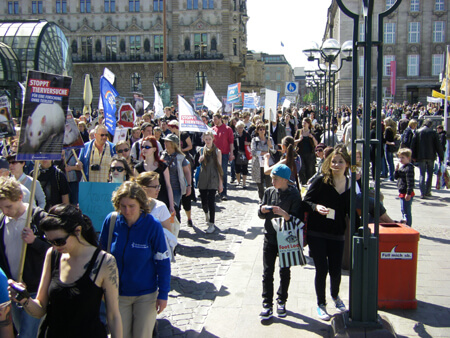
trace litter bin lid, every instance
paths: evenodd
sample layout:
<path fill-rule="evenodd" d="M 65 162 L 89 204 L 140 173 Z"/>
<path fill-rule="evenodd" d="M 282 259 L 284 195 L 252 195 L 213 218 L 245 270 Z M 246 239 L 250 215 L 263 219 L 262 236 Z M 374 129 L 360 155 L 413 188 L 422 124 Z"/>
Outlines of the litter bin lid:
<path fill-rule="evenodd" d="M 418 242 L 420 237 L 420 233 L 414 229 L 410 227 L 400 223 L 379 223 L 379 233 L 380 241 L 384 241 L 384 242 L 388 241 L 405 242 Z M 374 224 L 368 224 L 373 234 L 374 232 Z"/>

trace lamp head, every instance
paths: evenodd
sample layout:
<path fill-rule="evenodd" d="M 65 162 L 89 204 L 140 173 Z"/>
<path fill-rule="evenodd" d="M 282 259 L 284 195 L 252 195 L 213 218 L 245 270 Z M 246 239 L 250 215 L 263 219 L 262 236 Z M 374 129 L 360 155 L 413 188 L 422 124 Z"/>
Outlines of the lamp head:
<path fill-rule="evenodd" d="M 320 50 L 318 44 L 315 42 L 311 41 L 308 47 L 304 49 L 303 48 L 303 53 L 307 56 L 308 60 L 309 61 L 313 61 L 318 58 L 319 58 L 320 54 Z"/>
<path fill-rule="evenodd" d="M 351 61 L 352 57 L 353 49 L 353 42 L 352 40 L 348 40 L 344 42 L 341 48 L 341 50 L 344 56 L 347 61 Z"/>
<path fill-rule="evenodd" d="M 341 51 L 341 47 L 339 42 L 335 39 L 327 39 L 323 44 L 321 49 L 323 53 L 327 58 L 327 59 L 331 58 L 334 60 L 340 52 Z"/>

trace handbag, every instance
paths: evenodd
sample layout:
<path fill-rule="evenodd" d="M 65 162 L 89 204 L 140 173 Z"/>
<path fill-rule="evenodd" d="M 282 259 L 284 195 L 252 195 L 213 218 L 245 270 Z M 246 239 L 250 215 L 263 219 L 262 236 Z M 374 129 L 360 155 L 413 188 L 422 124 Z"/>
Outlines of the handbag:
<path fill-rule="evenodd" d="M 245 151 L 242 151 L 238 150 L 236 158 L 236 164 L 239 165 L 244 165 L 248 164 L 248 159 L 247 159 Z"/>
<path fill-rule="evenodd" d="M 245 148 L 245 154 L 247 158 L 247 160 L 250 160 L 248 161 L 252 160 L 252 156 L 251 149 L 250 145 L 246 145 Z"/>
<path fill-rule="evenodd" d="M 277 236 L 278 252 L 280 268 L 289 267 L 299 265 L 303 266 L 306 265 L 306 259 L 303 252 L 303 229 L 304 223 L 298 218 L 291 216 L 290 221 L 285 221 L 284 218 L 275 218 L 271 220 L 272 224 L 277 232 Z"/>

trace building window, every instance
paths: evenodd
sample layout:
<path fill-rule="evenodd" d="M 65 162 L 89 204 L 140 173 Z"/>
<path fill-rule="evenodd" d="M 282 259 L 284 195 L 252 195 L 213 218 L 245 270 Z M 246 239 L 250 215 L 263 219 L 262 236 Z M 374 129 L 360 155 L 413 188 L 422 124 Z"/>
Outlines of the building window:
<path fill-rule="evenodd" d="M 153 11 L 156 12 L 163 12 L 163 0 L 153 0 Z"/>
<path fill-rule="evenodd" d="M 271 79 L 271 73 L 270 72 L 266 72 L 265 75 L 265 79 L 266 81 L 270 81 Z"/>
<path fill-rule="evenodd" d="M 408 55 L 407 64 L 407 76 L 419 76 L 419 55 Z"/>
<path fill-rule="evenodd" d="M 237 56 L 237 39 L 235 38 L 233 38 L 233 55 L 236 56 Z"/>
<path fill-rule="evenodd" d="M 106 36 L 105 38 L 106 56 L 106 60 L 109 61 L 113 61 L 117 60 L 117 37 L 115 36 Z"/>
<path fill-rule="evenodd" d="M 435 11 L 444 11 L 444 0 L 436 0 L 435 3 Z"/>
<path fill-rule="evenodd" d="M 276 72 L 276 80 L 279 81 L 281 80 L 281 72 Z"/>
<path fill-rule="evenodd" d="M 42 1 L 32 1 L 32 14 L 42 14 L 43 12 L 43 6 Z"/>
<path fill-rule="evenodd" d="M 433 54 L 432 57 L 432 76 L 438 76 L 443 72 L 444 68 L 444 54 Z"/>
<path fill-rule="evenodd" d="M 433 42 L 444 42 L 444 22 L 442 21 L 437 21 L 433 23 Z"/>
<path fill-rule="evenodd" d="M 82 57 L 82 61 L 92 61 L 93 47 L 93 37 L 87 37 L 83 36 L 82 38 L 81 36 Z"/>
<path fill-rule="evenodd" d="M 409 24 L 409 29 L 408 42 L 411 43 L 419 43 L 420 41 L 420 23 L 418 22 L 412 22 L 410 23 Z"/>
<path fill-rule="evenodd" d="M 214 9 L 214 0 L 203 0 L 203 9 Z"/>
<path fill-rule="evenodd" d="M 56 0 L 56 13 L 67 13 L 67 1 L 65 0 Z"/>
<path fill-rule="evenodd" d="M 140 12 L 140 0 L 129 0 L 129 12 Z"/>
<path fill-rule="evenodd" d="M 131 60 L 138 60 L 140 59 L 141 41 L 141 36 L 129 36 L 130 56 Z"/>
<path fill-rule="evenodd" d="M 212 38 L 211 41 L 211 51 L 217 51 L 217 42 L 216 38 Z"/>
<path fill-rule="evenodd" d="M 281 85 L 277 84 L 276 86 L 275 84 L 275 89 L 277 92 L 281 94 Z"/>
<path fill-rule="evenodd" d="M 135 72 L 131 74 L 131 92 L 141 92 L 142 90 L 141 77 L 139 73 Z"/>
<path fill-rule="evenodd" d="M 395 55 L 385 55 L 383 58 L 383 75 L 386 76 L 390 76 L 391 74 L 391 67 L 390 63 L 391 61 L 395 61 Z"/>
<path fill-rule="evenodd" d="M 104 0 L 104 7 L 105 13 L 115 13 L 115 0 Z"/>
<path fill-rule="evenodd" d="M 206 56 L 207 54 L 207 34 L 205 33 L 197 33 L 199 34 L 194 34 L 194 57 L 197 58 L 202 58 Z"/>
<path fill-rule="evenodd" d="M 158 72 L 156 73 L 155 74 L 154 81 L 155 87 L 156 87 L 159 92 L 160 90 L 160 88 L 163 83 L 163 76 L 162 72 Z"/>
<path fill-rule="evenodd" d="M 80 12 L 83 13 L 91 13 L 91 0 L 80 0 Z"/>
<path fill-rule="evenodd" d="M 19 14 L 19 5 L 18 1 L 9 1 L 8 4 L 8 14 Z"/>
<path fill-rule="evenodd" d="M 363 78 L 364 76 L 364 56 L 359 56 L 359 66 L 358 64 L 359 72 L 359 77 Z"/>
<path fill-rule="evenodd" d="M 163 57 L 164 49 L 163 51 L 163 46 L 164 42 L 163 35 L 155 35 L 154 38 L 154 54 L 157 59 L 161 60 Z"/>
<path fill-rule="evenodd" d="M 386 0 L 386 10 L 390 9 L 394 4 L 396 0 Z"/>
<path fill-rule="evenodd" d="M 413 12 L 419 12 L 420 8 L 420 1 L 418 0 L 411 0 L 410 3 L 410 11 Z"/>
<path fill-rule="evenodd" d="M 205 72 L 204 71 L 200 71 L 196 73 L 196 91 L 202 91 L 206 88 L 205 87 L 207 81 L 207 77 Z"/>
<path fill-rule="evenodd" d="M 359 41 L 365 41 L 365 24 L 364 22 L 360 22 L 359 25 Z"/>
<path fill-rule="evenodd" d="M 396 40 L 395 37 L 395 32 L 396 24 L 394 23 L 385 23 L 384 28 L 384 43 L 387 44 L 395 44 Z"/>
<path fill-rule="evenodd" d="M 187 0 L 187 9 L 190 10 L 194 9 L 194 10 L 198 9 L 198 0 Z"/>

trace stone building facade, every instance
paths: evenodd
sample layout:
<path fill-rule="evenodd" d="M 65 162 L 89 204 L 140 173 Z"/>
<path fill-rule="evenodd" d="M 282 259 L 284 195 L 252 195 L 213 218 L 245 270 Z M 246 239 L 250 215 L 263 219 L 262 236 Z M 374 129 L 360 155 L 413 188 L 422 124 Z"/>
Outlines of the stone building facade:
<path fill-rule="evenodd" d="M 141 92 L 145 99 L 153 103 L 154 96 L 153 83 L 158 87 L 163 83 L 163 13 L 163 3 L 166 7 L 167 37 L 166 41 L 167 57 L 167 82 L 171 89 L 171 98 L 175 105 L 177 95 L 181 94 L 188 98 L 192 97 L 196 91 L 203 91 L 207 80 L 218 97 L 226 95 L 227 86 L 232 83 L 241 82 L 245 74 L 247 37 L 246 26 L 248 18 L 246 8 L 246 0 L 54 0 L 27 1 L 25 5 L 22 0 L 11 1 L 7 0 L 0 3 L 0 12 L 4 19 L 13 20 L 42 19 L 57 23 L 66 36 L 71 48 L 74 73 L 71 98 L 71 107 L 76 109 L 82 107 L 84 75 L 91 74 L 93 81 L 94 108 L 97 104 L 99 93 L 99 79 L 105 67 L 109 68 L 116 76 L 116 88 L 121 96 L 130 101 L 134 92 Z"/>
<path fill-rule="evenodd" d="M 384 102 L 426 102 L 427 96 L 431 96 L 431 89 L 439 90 L 439 74 L 444 70 L 446 45 L 450 44 L 449 0 L 403 0 L 399 7 L 390 15 L 384 19 L 383 32 L 384 39 L 383 50 L 383 83 L 383 94 Z M 333 0 L 328 12 L 328 17 L 324 35 L 324 39 L 335 38 L 341 43 L 353 39 L 353 20 L 348 17 L 339 9 L 336 0 Z M 351 105 L 352 85 L 352 64 L 345 61 L 343 67 L 336 75 L 336 105 Z M 364 41 L 364 29 L 361 0 L 351 0 L 343 2 L 353 13 L 360 13 L 358 41 Z M 387 7 L 394 4 L 396 0 L 381 0 L 374 3 L 373 40 L 378 40 L 377 18 L 379 13 L 384 12 Z M 358 99 L 362 103 L 363 89 L 364 59 L 362 47 L 358 51 Z M 372 98 L 376 98 L 377 50 L 374 46 L 372 50 Z M 395 95 L 392 95 L 390 84 L 390 61 L 396 61 L 396 86 Z M 340 66 L 341 59 L 339 56 L 336 65 Z"/>

